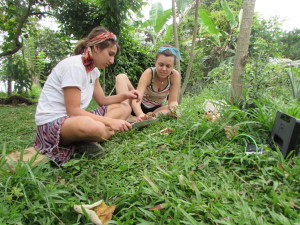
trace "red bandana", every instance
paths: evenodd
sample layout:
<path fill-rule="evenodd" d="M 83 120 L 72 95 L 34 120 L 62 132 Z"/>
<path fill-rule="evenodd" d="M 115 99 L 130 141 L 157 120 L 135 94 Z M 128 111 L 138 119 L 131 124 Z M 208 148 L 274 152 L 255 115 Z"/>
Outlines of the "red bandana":
<path fill-rule="evenodd" d="M 94 37 L 94 38 L 87 42 L 87 46 L 84 50 L 84 51 L 82 55 L 82 59 L 83 65 L 84 65 L 87 72 L 88 72 L 92 71 L 95 67 L 94 62 L 92 55 L 91 47 L 104 41 L 108 39 L 111 39 L 116 40 L 116 36 L 113 33 L 109 32 L 104 32 L 106 33 L 102 33 Z"/>

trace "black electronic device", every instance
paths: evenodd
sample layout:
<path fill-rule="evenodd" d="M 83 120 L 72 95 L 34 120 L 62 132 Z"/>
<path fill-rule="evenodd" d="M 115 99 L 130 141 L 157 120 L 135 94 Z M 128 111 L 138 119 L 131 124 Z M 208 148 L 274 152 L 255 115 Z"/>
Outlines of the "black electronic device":
<path fill-rule="evenodd" d="M 290 151 L 294 150 L 296 154 L 300 152 L 300 119 L 298 119 L 287 114 L 278 111 L 276 115 L 276 118 L 272 130 L 270 143 L 272 148 L 275 149 L 274 143 L 279 149 L 285 158 L 290 152 Z"/>

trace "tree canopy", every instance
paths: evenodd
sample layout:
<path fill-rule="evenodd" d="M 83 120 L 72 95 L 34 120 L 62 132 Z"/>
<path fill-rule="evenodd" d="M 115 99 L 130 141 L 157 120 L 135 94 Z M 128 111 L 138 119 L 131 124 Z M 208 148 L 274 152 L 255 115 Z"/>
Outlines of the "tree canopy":
<path fill-rule="evenodd" d="M 67 34 L 72 35 L 77 39 L 79 39 L 86 35 L 95 27 L 101 25 L 107 27 L 111 31 L 117 35 L 119 34 L 122 29 L 126 27 L 125 21 L 130 17 L 130 11 L 137 12 L 145 4 L 143 0 L 112 0 L 108 1 L 104 0 L 58 0 L 52 6 L 52 12 L 55 18 L 60 22 L 62 30 Z"/>
<path fill-rule="evenodd" d="M 34 18 L 41 19 L 43 15 L 47 15 L 46 9 L 48 5 L 47 1 L 39 0 L 4 0 L 0 2 L 0 29 L 3 33 L 3 43 L 1 47 L 0 57 L 11 55 L 15 53 L 20 50 L 23 45 L 22 42 L 22 37 L 26 37 L 34 32 L 35 32 L 35 28 L 32 24 L 30 18 Z"/>

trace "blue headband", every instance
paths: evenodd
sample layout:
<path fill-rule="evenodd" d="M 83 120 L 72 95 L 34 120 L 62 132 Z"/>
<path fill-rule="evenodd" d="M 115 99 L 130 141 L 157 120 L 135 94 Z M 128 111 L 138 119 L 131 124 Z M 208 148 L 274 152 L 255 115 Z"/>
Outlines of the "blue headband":
<path fill-rule="evenodd" d="M 158 53 L 161 53 L 165 51 L 165 50 L 169 50 L 175 57 L 179 57 L 181 61 L 182 59 L 182 58 L 180 54 L 180 52 L 177 48 L 171 47 L 161 47 L 158 49 Z"/>

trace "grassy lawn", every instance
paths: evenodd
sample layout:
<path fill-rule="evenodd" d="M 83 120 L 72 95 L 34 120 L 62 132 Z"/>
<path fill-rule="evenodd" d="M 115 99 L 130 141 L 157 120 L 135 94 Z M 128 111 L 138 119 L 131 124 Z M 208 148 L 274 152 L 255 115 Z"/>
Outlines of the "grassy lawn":
<path fill-rule="evenodd" d="M 283 159 L 281 152 L 270 149 L 267 143 L 277 110 L 288 112 L 297 111 L 300 103 L 294 102 L 288 104 L 280 101 L 263 101 L 254 109 L 241 110 L 233 106 L 223 107 L 221 120 L 214 122 L 208 120 L 204 113 L 203 106 L 204 100 L 208 98 L 208 94 L 204 92 L 200 97 L 186 97 L 180 107 L 181 117 L 177 119 L 164 117 L 158 122 L 141 130 L 134 130 L 116 135 L 110 140 L 103 144 L 106 154 L 102 159 L 92 160 L 78 156 L 59 168 L 46 163 L 33 166 L 27 163 L 19 163 L 14 174 L 1 169 L 0 184 L 0 224 L 92 224 L 87 217 L 74 213 L 73 204 L 89 204 L 102 199 L 109 205 L 117 205 L 111 224 L 141 224 L 145 225 L 174 224 L 300 224 L 300 183 L 299 179 L 300 169 L 300 155 Z M 35 131 L 34 118 L 35 106 L 26 107 L 22 106 L 18 107 L 2 106 L 0 110 L 1 148 L 9 152 L 20 150 L 32 146 Z M 265 150 L 262 155 L 246 155 L 244 151 L 246 143 L 254 142 Z M 223 128 L 228 125 L 240 125 L 239 133 L 229 140 L 226 136 Z M 173 131 L 165 135 L 159 132 L 166 127 Z M 6 162 L 1 161 L 1 167 Z"/>
<path fill-rule="evenodd" d="M 25 148 L 32 146 L 35 133 L 35 125 L 34 116 L 36 105 L 30 106 L 16 106 L 18 107 L 10 106 L 0 106 L 1 117 L 0 128 L 0 142 L 1 144 L 0 149 L 5 148 L 9 152 L 15 151 L 19 151 Z"/>

